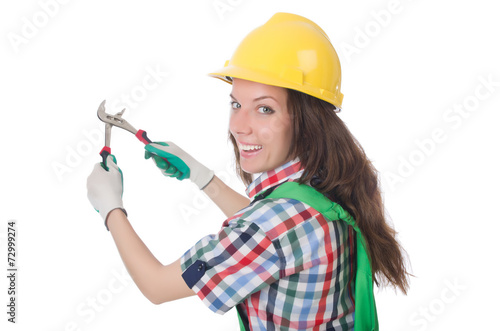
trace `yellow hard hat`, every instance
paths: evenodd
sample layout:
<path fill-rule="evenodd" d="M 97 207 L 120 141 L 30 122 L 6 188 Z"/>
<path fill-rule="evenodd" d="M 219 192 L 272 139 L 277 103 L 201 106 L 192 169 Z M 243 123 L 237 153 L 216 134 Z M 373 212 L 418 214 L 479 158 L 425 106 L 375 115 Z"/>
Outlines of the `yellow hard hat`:
<path fill-rule="evenodd" d="M 334 105 L 340 110 L 342 103 L 343 95 L 340 91 L 341 81 L 341 71 L 339 58 L 326 33 L 315 23 L 301 16 L 287 13 L 276 13 L 270 20 L 247 35 L 239 45 L 230 60 L 226 61 L 225 66 L 221 69 L 208 74 L 232 84 L 233 77 L 296 90 L 326 101 Z"/>

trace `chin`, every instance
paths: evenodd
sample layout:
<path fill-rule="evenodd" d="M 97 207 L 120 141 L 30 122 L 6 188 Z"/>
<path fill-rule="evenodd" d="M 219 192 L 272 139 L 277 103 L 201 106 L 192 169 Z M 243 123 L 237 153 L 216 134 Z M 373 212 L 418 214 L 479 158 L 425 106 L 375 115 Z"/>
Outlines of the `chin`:
<path fill-rule="evenodd" d="M 241 169 L 245 172 L 253 175 L 256 174 L 261 173 L 264 171 L 260 171 L 258 168 L 250 167 L 246 166 L 242 164 L 240 164 Z"/>
<path fill-rule="evenodd" d="M 250 174 L 258 174 L 272 170 L 273 170 L 279 166 L 274 167 L 270 165 L 260 164 L 256 162 L 241 161 L 240 159 L 240 166 L 242 170 Z"/>

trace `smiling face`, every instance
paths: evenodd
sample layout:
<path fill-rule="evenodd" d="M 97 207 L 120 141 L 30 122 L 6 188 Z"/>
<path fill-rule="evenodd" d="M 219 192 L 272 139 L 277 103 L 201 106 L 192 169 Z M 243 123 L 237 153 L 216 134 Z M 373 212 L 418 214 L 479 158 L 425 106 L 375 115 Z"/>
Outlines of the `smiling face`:
<path fill-rule="evenodd" d="M 291 160 L 290 151 L 292 136 L 291 121 L 287 107 L 288 94 L 286 89 L 245 80 L 234 78 L 231 96 L 231 111 L 229 127 L 231 133 L 238 145 L 241 167 L 245 172 L 253 174 L 272 170 Z"/>

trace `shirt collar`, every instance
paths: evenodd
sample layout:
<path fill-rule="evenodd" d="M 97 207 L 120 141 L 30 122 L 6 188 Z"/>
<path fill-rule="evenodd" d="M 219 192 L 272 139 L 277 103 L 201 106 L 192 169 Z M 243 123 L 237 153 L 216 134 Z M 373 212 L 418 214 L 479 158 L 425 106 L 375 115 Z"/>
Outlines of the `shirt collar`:
<path fill-rule="evenodd" d="M 248 187 L 245 193 L 251 198 L 273 186 L 280 184 L 286 181 L 300 178 L 304 170 L 301 165 L 298 158 L 288 162 L 277 168 L 273 170 L 269 171 L 263 173 L 254 180 Z"/>

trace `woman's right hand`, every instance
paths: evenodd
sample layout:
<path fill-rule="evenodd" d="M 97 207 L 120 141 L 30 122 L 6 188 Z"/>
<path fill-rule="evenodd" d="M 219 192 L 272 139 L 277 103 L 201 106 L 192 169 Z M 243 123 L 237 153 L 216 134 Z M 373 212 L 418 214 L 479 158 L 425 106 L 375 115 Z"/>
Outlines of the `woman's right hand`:
<path fill-rule="evenodd" d="M 157 166 L 165 176 L 177 178 L 178 180 L 182 180 L 188 178 L 198 186 L 200 190 L 209 184 L 214 176 L 214 172 L 199 162 L 175 144 L 171 142 L 154 142 L 145 146 L 145 159 L 153 158 Z"/>

